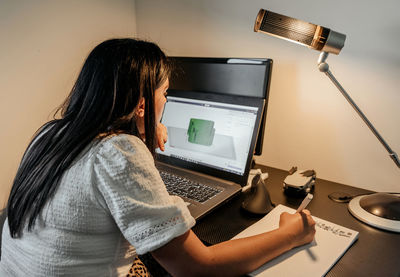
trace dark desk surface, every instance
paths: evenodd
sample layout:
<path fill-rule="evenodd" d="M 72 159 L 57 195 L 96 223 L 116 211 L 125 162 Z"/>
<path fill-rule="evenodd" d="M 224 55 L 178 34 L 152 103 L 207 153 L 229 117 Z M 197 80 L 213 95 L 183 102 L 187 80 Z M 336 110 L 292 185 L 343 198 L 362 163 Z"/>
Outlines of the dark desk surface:
<path fill-rule="evenodd" d="M 389 276 L 400 277 L 400 234 L 376 229 L 357 220 L 350 214 L 347 208 L 347 203 L 338 203 L 329 199 L 328 195 L 333 192 L 345 192 L 351 195 L 356 195 L 371 192 L 366 190 L 319 179 L 317 179 L 313 199 L 307 208 L 315 216 L 357 231 L 359 232 L 359 238 L 326 275 L 331 277 L 336 276 L 340 277 L 349 276 Z M 243 200 L 243 195 L 239 195 L 211 213 L 198 221 L 193 230 L 206 244 L 213 244 L 228 240 L 261 218 L 257 216 L 252 216 L 240 209 L 240 205 Z M 303 199 L 289 198 L 283 193 L 282 186 L 283 180 L 288 175 L 287 171 L 261 166 L 256 166 L 269 173 L 269 177 L 266 183 L 273 203 L 285 205 L 296 209 Z"/>

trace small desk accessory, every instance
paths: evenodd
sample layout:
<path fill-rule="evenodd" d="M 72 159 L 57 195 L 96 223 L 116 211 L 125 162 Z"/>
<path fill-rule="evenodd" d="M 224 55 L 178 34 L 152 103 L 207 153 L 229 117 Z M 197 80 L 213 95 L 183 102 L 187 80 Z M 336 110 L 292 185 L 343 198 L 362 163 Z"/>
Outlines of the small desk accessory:
<path fill-rule="evenodd" d="M 251 213 L 256 214 L 262 215 L 266 214 L 271 211 L 274 207 L 271 201 L 270 196 L 265 183 L 262 177 L 262 173 L 257 173 L 252 180 L 251 188 L 245 192 L 246 195 L 241 207 L 245 210 Z"/>
<path fill-rule="evenodd" d="M 313 191 L 315 183 L 316 176 L 316 172 L 313 170 L 298 170 L 297 167 L 292 167 L 289 171 L 289 175 L 285 179 L 283 183 L 283 187 L 285 194 L 298 197 L 303 197 L 309 193 Z"/>

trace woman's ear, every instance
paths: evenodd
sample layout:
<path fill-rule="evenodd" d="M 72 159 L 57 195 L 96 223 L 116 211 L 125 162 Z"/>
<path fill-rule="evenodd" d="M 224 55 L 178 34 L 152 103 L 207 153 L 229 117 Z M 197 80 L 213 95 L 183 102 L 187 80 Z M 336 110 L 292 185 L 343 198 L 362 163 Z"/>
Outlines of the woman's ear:
<path fill-rule="evenodd" d="M 145 110 L 145 99 L 142 97 L 139 101 L 139 102 L 135 111 L 135 114 L 136 118 L 143 118 L 145 113 L 144 114 Z"/>

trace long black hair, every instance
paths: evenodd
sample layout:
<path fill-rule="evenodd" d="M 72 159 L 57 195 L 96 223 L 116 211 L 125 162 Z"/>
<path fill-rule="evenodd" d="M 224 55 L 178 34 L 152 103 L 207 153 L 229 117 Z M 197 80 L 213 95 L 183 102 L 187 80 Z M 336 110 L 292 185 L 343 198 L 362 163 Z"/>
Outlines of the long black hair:
<path fill-rule="evenodd" d="M 13 183 L 7 206 L 9 227 L 11 236 L 16 237 L 20 236 L 26 221 L 28 220 L 28 231 L 32 229 L 37 217 L 46 203 L 55 192 L 63 173 L 84 148 L 97 137 L 103 137 L 113 133 L 126 133 L 139 136 L 133 115 L 141 97 L 145 99 L 145 113 L 144 118 L 146 145 L 154 156 L 155 144 L 155 133 L 154 92 L 169 76 L 170 68 L 167 58 L 157 45 L 144 41 L 132 39 L 112 39 L 103 42 L 94 48 L 87 58 L 69 96 L 58 110 L 62 117 L 46 123 L 37 131 L 25 152 Z"/>

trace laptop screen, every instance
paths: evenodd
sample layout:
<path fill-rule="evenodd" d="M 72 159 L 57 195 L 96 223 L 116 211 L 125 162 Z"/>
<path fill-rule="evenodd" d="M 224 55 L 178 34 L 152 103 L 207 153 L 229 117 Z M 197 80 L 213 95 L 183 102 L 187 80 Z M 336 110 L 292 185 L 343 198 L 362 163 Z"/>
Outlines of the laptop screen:
<path fill-rule="evenodd" d="M 169 93 L 161 122 L 168 128 L 168 139 L 163 153 L 160 149 L 155 150 L 160 156 L 169 157 L 187 164 L 197 165 L 235 175 L 244 176 L 249 167 L 249 157 L 251 161 L 256 133 L 259 126 L 260 106 L 250 102 L 247 97 L 245 102 L 239 97 L 226 96 L 207 93 L 205 98 L 201 93 L 187 92 Z"/>

